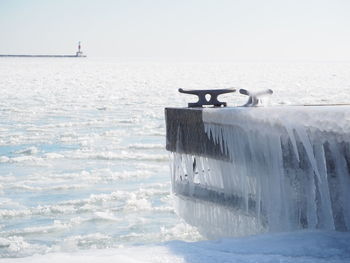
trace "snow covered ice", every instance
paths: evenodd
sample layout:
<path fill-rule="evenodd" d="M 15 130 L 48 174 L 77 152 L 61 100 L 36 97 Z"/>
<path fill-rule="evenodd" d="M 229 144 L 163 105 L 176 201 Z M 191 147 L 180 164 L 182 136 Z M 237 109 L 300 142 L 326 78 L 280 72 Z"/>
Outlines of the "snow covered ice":
<path fill-rule="evenodd" d="M 144 246 L 136 246 L 113 249 L 95 250 L 96 249 L 81 252 L 69 253 L 55 253 L 44 255 L 36 255 L 29 258 L 4 259 L 0 262 L 16 263 L 27 262 L 32 262 L 39 263 L 49 261 L 53 263 L 60 262 L 74 262 L 95 263 L 112 261 L 129 263 L 144 262 L 154 263 L 171 262 L 211 263 L 222 262 L 245 262 L 249 263 L 258 262 L 284 262 L 288 263 L 329 262 L 349 262 L 350 258 L 350 248 L 349 246 L 350 236 L 349 232 L 333 232 L 303 231 L 302 232 L 269 234 L 239 238 L 223 239 L 216 241 L 205 241 L 190 243 L 179 241 L 172 241 L 167 243 Z"/>
<path fill-rule="evenodd" d="M 246 63 L 123 63 L 112 60 L 26 59 L 0 60 L 0 84 L 1 90 L 0 111 L 0 254 L 0 262 L 70 262 L 104 262 L 111 260 L 126 262 L 265 262 L 320 262 L 325 261 L 348 262 L 350 238 L 347 232 L 323 231 L 307 231 L 267 234 L 249 237 L 209 241 L 200 241 L 206 238 L 176 215 L 174 209 L 179 203 L 170 193 L 171 186 L 168 165 L 168 156 L 164 148 L 164 106 L 186 106 L 188 98 L 178 94 L 177 89 L 181 87 L 190 89 L 225 88 L 237 85 L 247 89 L 271 88 L 275 91 L 270 103 L 277 105 L 308 103 L 347 103 L 350 97 L 347 91 L 350 82 L 349 65 L 345 63 L 284 63 L 280 64 Z M 255 234 L 254 223 L 243 217 L 236 217 L 236 222 L 246 223 L 242 233 L 235 229 L 230 230 L 235 235 Z M 243 104 L 246 98 L 234 94 L 223 97 L 231 106 Z M 226 217 L 218 218 L 218 223 L 227 223 L 231 215 L 227 213 Z M 335 129 L 345 127 L 344 123 L 337 125 L 333 121 L 329 126 Z M 218 187 L 224 182 L 214 181 Z M 247 187 L 247 193 L 254 190 Z M 207 177 L 208 182 L 214 178 Z"/>

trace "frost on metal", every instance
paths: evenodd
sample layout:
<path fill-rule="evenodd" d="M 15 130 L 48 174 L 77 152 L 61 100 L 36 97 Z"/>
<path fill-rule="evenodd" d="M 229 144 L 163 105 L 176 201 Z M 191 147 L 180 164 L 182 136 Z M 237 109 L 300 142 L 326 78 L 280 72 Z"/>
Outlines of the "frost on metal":
<path fill-rule="evenodd" d="M 203 110 L 202 118 L 205 133 L 211 142 L 219 146 L 223 156 L 229 157 L 221 159 L 201 155 L 201 153 L 191 154 L 173 151 L 171 157 L 172 188 L 177 200 L 177 212 L 190 223 L 197 226 L 206 236 L 236 236 L 268 231 L 287 231 L 305 228 L 314 229 L 333 229 L 345 231 L 350 229 L 350 107 L 344 106 L 320 107 L 284 107 L 207 109 Z"/>

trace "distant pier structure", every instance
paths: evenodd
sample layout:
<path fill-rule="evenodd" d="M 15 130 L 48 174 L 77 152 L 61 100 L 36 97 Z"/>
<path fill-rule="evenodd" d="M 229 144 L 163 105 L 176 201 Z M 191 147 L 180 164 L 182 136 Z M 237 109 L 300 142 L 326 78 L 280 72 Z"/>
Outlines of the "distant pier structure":
<path fill-rule="evenodd" d="M 76 53 L 76 57 L 86 57 L 81 50 L 81 43 L 79 40 L 78 47 L 78 51 Z"/>
<path fill-rule="evenodd" d="M 0 54 L 0 57 L 66 57 L 70 58 L 77 57 L 86 57 L 86 55 L 84 55 L 81 49 L 81 43 L 79 40 L 78 46 L 78 50 L 75 55 L 52 55 L 40 54 L 36 55 L 30 54 Z"/>

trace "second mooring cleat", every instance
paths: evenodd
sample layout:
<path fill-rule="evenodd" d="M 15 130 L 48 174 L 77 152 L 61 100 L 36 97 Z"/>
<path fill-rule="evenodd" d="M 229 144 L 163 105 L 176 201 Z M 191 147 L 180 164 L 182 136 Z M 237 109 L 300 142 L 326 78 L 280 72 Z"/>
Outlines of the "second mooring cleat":
<path fill-rule="evenodd" d="M 274 92 L 270 89 L 268 89 L 256 92 L 251 92 L 245 89 L 241 89 L 239 90 L 240 94 L 241 94 L 249 96 L 247 103 L 242 106 L 249 107 L 257 106 L 260 102 L 261 104 L 261 98 L 265 96 L 272 95 L 273 93 Z"/>

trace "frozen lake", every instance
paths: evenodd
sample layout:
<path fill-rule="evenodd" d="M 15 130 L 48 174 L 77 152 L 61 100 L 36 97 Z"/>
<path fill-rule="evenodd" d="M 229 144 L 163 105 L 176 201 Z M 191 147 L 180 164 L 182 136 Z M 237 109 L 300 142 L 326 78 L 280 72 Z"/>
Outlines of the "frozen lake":
<path fill-rule="evenodd" d="M 270 101 L 271 105 L 350 103 L 350 63 L 321 62 L 315 63 L 192 63 L 119 62 L 113 59 L 1 58 L 0 66 L 0 258 L 26 257 L 15 262 L 43 262 L 49 258 L 61 262 L 73 253 L 76 257 L 76 263 L 88 256 L 99 262 L 109 258 L 126 262 L 168 262 L 215 262 L 216 257 L 229 262 L 254 262 L 261 259 L 265 262 L 320 262 L 324 261 L 345 262 L 350 259 L 350 235 L 346 233 L 304 231 L 299 233 L 267 234 L 261 236 L 219 241 L 205 241 L 198 231 L 177 217 L 173 209 L 167 153 L 165 149 L 165 135 L 164 106 L 185 106 L 193 99 L 189 96 L 178 93 L 177 88 L 193 89 L 222 88 L 234 87 L 255 90 L 270 88 L 275 92 Z M 223 96 L 229 106 L 242 105 L 247 99 L 237 93 Z"/>

